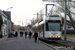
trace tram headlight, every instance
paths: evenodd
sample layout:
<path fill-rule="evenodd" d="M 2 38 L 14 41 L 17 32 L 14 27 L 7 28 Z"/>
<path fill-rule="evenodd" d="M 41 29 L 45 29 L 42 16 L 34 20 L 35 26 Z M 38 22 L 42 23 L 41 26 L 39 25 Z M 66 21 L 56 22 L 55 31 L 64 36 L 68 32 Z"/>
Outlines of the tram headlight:
<path fill-rule="evenodd" d="M 51 35 L 50 37 L 52 37 Z"/>
<path fill-rule="evenodd" d="M 56 36 L 59 37 L 61 36 Z"/>
<path fill-rule="evenodd" d="M 51 37 L 51 36 L 50 35 L 50 37 Z"/>

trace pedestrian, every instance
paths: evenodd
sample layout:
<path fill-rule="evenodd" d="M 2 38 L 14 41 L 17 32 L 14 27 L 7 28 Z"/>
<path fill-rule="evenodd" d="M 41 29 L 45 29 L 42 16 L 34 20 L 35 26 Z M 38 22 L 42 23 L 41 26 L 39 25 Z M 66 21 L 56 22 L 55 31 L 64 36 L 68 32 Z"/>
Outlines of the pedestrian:
<path fill-rule="evenodd" d="M 20 32 L 20 37 L 23 37 L 23 31 Z"/>
<path fill-rule="evenodd" d="M 0 31 L 0 38 L 4 37 L 2 35 L 2 31 Z"/>
<path fill-rule="evenodd" d="M 30 40 L 31 38 L 31 36 L 32 34 L 30 30 L 29 35 Z"/>
<path fill-rule="evenodd" d="M 19 36 L 18 35 L 17 30 L 15 33 L 15 37 Z"/>
<path fill-rule="evenodd" d="M 35 42 L 37 42 L 38 33 L 35 31 L 34 36 Z"/>
<path fill-rule="evenodd" d="M 27 31 L 25 31 L 25 38 L 27 38 Z"/>

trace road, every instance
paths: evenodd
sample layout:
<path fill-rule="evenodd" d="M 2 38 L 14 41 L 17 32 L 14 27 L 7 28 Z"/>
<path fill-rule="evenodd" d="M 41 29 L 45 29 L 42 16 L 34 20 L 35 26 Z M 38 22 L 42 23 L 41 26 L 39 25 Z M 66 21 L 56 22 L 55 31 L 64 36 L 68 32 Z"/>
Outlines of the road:
<path fill-rule="evenodd" d="M 13 37 L 15 38 L 7 38 L 6 40 L 0 41 L 0 50 L 55 50 L 43 44 L 38 41 L 36 42 L 38 43 L 35 43 L 33 38 L 31 39 L 28 38 L 26 39 L 23 37 L 18 36 L 17 38 Z"/>

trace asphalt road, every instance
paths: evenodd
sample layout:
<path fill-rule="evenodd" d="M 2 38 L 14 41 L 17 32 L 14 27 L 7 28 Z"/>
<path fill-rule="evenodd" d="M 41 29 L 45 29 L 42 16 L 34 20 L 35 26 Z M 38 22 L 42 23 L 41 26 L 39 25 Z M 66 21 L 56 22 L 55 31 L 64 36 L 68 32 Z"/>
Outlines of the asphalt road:
<path fill-rule="evenodd" d="M 36 42 L 38 43 L 35 43 L 33 38 L 31 39 L 28 38 L 26 39 L 23 37 L 18 36 L 17 38 L 13 37 L 14 38 L 7 38 L 6 40 L 0 41 L 0 50 L 55 50 L 43 44 L 38 41 Z"/>

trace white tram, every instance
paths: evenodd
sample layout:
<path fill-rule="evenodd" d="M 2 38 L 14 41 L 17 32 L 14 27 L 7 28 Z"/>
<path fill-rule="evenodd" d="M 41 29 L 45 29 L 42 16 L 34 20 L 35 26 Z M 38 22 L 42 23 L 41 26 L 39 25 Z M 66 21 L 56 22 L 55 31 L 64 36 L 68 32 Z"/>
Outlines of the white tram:
<path fill-rule="evenodd" d="M 43 39 L 52 41 L 53 39 L 53 41 L 56 40 L 61 40 L 62 34 L 62 25 L 61 27 L 62 23 L 62 18 L 60 16 L 56 15 L 49 15 L 51 16 L 47 17 L 42 21 L 38 24 L 37 22 L 33 27 L 33 28 L 39 32 L 39 39 Z M 39 26 L 38 27 L 38 25 L 39 25 Z"/>
<path fill-rule="evenodd" d="M 44 20 L 39 23 L 39 27 L 38 24 L 35 24 L 34 28 L 38 31 L 39 31 L 39 39 L 43 39 L 52 41 L 53 40 L 61 40 L 62 34 L 62 29 L 61 31 L 62 25 L 61 27 L 62 22 L 62 18 L 60 16 L 56 15 L 50 15 L 50 16 L 45 18 Z"/>
<path fill-rule="evenodd" d="M 62 34 L 61 26 L 62 28 L 61 23 L 62 25 L 62 18 L 60 16 L 56 15 L 50 15 L 50 16 L 45 18 L 42 22 L 39 23 L 39 26 L 36 27 L 39 27 L 39 39 L 43 39 L 52 41 L 53 40 L 61 40 Z"/>

